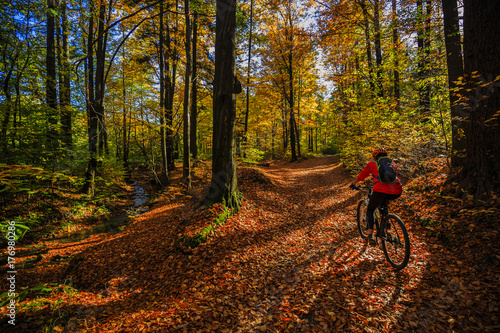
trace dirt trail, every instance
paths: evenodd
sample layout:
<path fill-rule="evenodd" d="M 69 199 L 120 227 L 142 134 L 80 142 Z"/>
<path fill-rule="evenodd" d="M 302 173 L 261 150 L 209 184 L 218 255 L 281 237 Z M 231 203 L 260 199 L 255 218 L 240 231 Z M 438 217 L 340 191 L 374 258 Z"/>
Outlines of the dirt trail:
<path fill-rule="evenodd" d="M 370 247 L 358 237 L 355 221 L 355 209 L 360 194 L 347 189 L 350 181 L 337 157 L 326 156 L 295 163 L 286 163 L 259 169 L 273 184 L 245 181 L 239 185 L 246 199 L 241 211 L 218 229 L 208 242 L 187 253 L 172 250 L 180 223 L 194 217 L 189 213 L 191 205 L 188 200 L 158 206 L 141 216 L 125 231 L 87 248 L 72 263 L 65 272 L 82 291 L 59 311 L 74 313 L 65 326 L 68 331 L 100 330 L 142 332 L 327 332 L 345 331 L 380 332 L 450 331 L 459 320 L 454 313 L 453 303 L 458 300 L 457 290 L 463 289 L 463 282 L 444 277 L 440 289 L 420 285 L 427 276 L 432 246 L 428 245 L 409 229 L 412 245 L 412 256 L 406 269 L 396 272 L 385 261 L 382 251 L 376 247 Z"/>

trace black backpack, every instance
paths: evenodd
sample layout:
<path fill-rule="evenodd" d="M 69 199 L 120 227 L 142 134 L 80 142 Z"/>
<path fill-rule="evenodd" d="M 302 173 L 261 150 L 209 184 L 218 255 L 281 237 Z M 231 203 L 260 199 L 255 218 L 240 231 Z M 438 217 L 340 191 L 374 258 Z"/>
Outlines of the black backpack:
<path fill-rule="evenodd" d="M 378 179 L 383 183 L 391 184 L 396 182 L 397 174 L 397 172 L 394 166 L 396 165 L 394 163 L 390 158 L 386 157 L 382 157 L 376 161 L 378 173 L 379 173 Z"/>

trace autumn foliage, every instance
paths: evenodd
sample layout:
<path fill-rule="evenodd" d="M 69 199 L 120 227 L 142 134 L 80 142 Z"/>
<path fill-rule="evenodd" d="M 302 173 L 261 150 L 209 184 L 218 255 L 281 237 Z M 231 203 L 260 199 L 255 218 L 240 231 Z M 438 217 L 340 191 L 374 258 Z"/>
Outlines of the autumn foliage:
<path fill-rule="evenodd" d="M 494 331 L 498 301 L 495 284 L 498 271 L 498 232 L 491 227 L 497 223 L 484 218 L 498 211 L 498 203 L 487 212 L 463 202 L 458 207 L 445 198 L 441 169 L 407 183 L 405 195 L 391 208 L 402 216 L 409 229 L 412 247 L 410 263 L 403 271 L 394 271 L 386 261 L 380 248 L 368 246 L 356 232 L 355 211 L 359 193 L 347 189 L 350 179 L 337 157 L 322 157 L 291 164 L 283 163 L 261 168 L 242 168 L 240 175 L 241 188 L 246 198 L 239 213 L 230 217 L 196 247 L 179 247 L 175 242 L 183 235 L 193 235 L 212 223 L 225 210 L 219 206 L 195 210 L 193 200 L 173 190 L 160 198 L 150 211 L 138 217 L 120 233 L 93 236 L 81 242 L 64 244 L 48 242 L 19 256 L 22 261 L 43 253 L 44 258 L 29 269 L 20 270 L 20 284 L 31 288 L 43 283 L 47 287 L 44 292 L 33 290 L 19 305 L 19 326 L 27 332 L 51 328 L 55 331 L 174 332 L 211 331 L 215 332 L 358 331 L 465 331 L 478 326 L 484 331 Z M 442 223 L 447 215 L 452 223 Z"/>

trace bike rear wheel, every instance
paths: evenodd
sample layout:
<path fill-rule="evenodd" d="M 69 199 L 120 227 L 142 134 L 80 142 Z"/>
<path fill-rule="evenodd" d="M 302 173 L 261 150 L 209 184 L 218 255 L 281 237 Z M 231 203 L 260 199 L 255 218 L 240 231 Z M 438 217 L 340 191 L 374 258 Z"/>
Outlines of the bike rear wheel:
<path fill-rule="evenodd" d="M 361 237 L 361 238 L 366 239 L 368 238 L 367 229 L 368 231 L 367 224 L 366 216 L 367 210 L 367 206 L 366 199 L 363 199 L 359 201 L 357 209 L 357 225 L 359 233 Z M 378 224 L 376 220 L 374 223 L 374 234 L 376 234 L 378 228 Z"/>
<path fill-rule="evenodd" d="M 388 262 L 396 269 L 403 269 L 408 263 L 410 255 L 410 244 L 408 232 L 403 222 L 397 215 L 390 214 L 385 217 L 383 225 L 384 229 L 384 236 L 382 239 L 382 248 Z"/>

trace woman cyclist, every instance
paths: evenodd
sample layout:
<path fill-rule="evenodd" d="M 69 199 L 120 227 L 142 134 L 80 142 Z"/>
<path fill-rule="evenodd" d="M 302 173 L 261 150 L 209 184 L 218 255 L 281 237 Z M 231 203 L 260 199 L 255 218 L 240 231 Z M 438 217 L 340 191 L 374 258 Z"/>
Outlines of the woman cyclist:
<path fill-rule="evenodd" d="M 365 180 L 370 174 L 373 176 L 374 182 L 373 192 L 370 198 L 367 208 L 367 234 L 370 243 L 374 243 L 373 236 L 374 210 L 388 200 L 394 200 L 400 197 L 402 193 L 402 186 L 399 178 L 397 176 L 395 182 L 391 183 L 385 183 L 379 180 L 379 174 L 376 161 L 377 162 L 380 158 L 389 156 L 384 148 L 380 148 L 373 151 L 372 155 L 373 161 L 370 161 L 360 173 L 355 180 L 350 186 L 354 188 L 356 184 Z M 392 166 L 397 171 L 397 166 L 393 161 Z M 382 236 L 381 234 L 376 236 Z"/>

